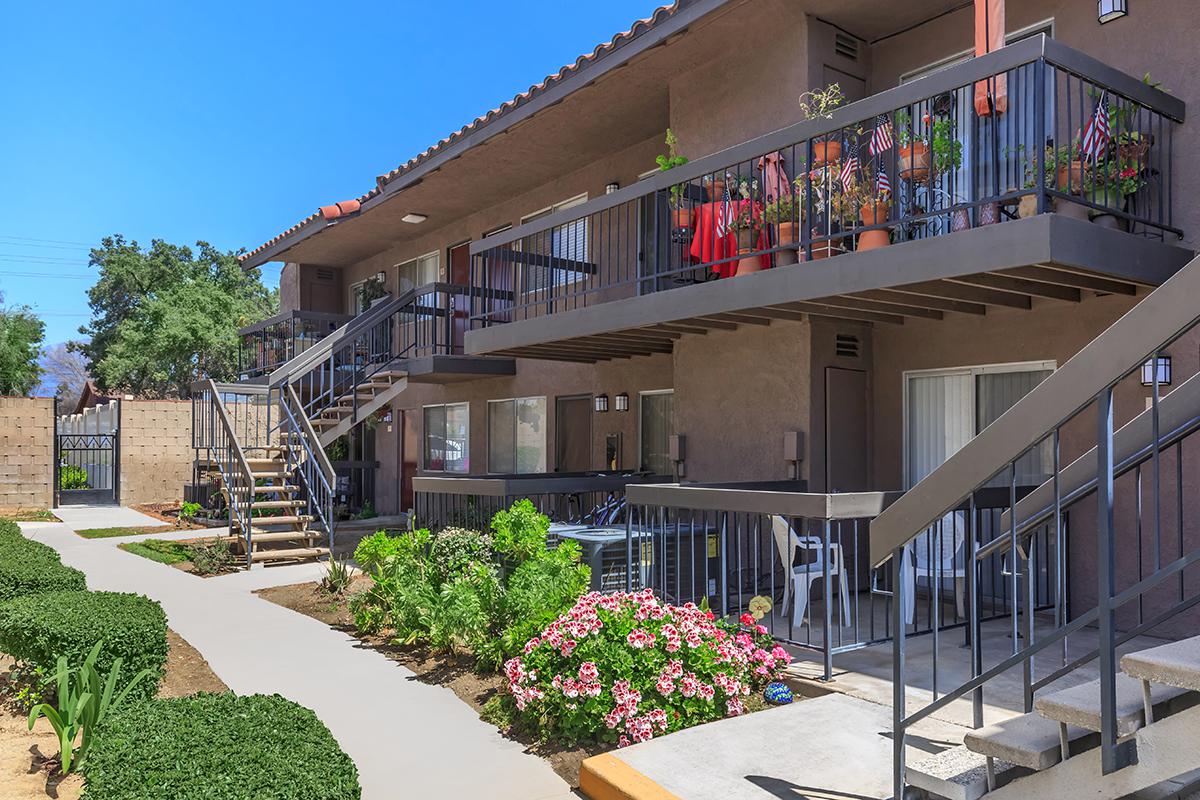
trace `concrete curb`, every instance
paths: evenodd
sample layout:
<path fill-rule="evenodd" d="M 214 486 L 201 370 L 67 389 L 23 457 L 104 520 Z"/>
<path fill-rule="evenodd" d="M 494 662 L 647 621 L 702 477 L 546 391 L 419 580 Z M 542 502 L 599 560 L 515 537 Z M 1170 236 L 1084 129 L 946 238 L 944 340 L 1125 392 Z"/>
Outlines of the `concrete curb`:
<path fill-rule="evenodd" d="M 605 753 L 583 760 L 580 771 L 579 791 L 590 800 L 681 800 L 678 796 L 668 791 L 652 780 L 623 761 L 614 753 Z"/>

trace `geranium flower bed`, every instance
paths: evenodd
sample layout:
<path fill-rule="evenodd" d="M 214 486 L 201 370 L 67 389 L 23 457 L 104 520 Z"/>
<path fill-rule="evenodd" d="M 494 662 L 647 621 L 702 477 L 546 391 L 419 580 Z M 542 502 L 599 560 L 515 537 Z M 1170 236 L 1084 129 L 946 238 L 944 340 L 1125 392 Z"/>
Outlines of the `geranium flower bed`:
<path fill-rule="evenodd" d="M 517 717 L 542 738 L 571 743 L 591 739 L 623 746 L 712 720 L 745 713 L 747 698 L 776 678 L 791 658 L 749 614 L 736 625 L 716 619 L 712 612 L 689 603 L 678 607 L 660 601 L 650 589 L 632 593 L 601 594 L 595 592 L 582 596 L 573 607 L 525 645 L 524 655 L 507 660 L 503 668 Z"/>

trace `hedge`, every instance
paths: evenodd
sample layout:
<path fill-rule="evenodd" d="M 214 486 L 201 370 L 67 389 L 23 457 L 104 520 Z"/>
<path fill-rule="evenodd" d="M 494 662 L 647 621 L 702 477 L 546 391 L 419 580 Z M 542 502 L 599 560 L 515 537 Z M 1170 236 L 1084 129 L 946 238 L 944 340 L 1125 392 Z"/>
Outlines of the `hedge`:
<path fill-rule="evenodd" d="M 276 695 L 203 694 L 123 705 L 100 724 L 87 762 L 84 800 L 140 800 L 218 798 L 222 800 L 261 800 L 268 797 L 292 800 L 359 800 L 361 793 L 356 767 L 313 711 Z"/>
<path fill-rule="evenodd" d="M 105 642 L 96 665 L 101 674 L 106 674 L 117 656 L 123 658 L 122 674 L 127 678 L 144 669 L 151 669 L 157 677 L 141 684 L 131 697 L 145 698 L 153 696 L 163 675 L 168 652 L 166 616 L 159 603 L 141 595 L 107 592 L 67 591 L 20 597 L 0 605 L 0 650 L 49 674 L 53 673 L 58 656 L 66 656 L 72 666 L 82 663 L 97 641 Z"/>
<path fill-rule="evenodd" d="M 0 520 L 0 602 L 27 595 L 70 590 L 83 590 L 86 586 L 84 574 L 76 569 L 62 565 L 58 554 L 53 548 L 25 537 L 15 523 L 7 520 Z"/>

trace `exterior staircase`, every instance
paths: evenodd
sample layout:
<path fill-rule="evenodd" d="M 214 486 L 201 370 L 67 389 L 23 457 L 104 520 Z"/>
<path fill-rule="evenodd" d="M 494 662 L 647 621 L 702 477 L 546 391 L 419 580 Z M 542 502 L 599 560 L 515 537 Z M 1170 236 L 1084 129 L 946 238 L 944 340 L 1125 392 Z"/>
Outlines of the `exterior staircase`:
<path fill-rule="evenodd" d="M 1200 637 L 1183 614 L 1200 606 L 1200 583 L 1188 568 L 1200 563 L 1194 532 L 1194 487 L 1184 479 L 1196 470 L 1194 434 L 1200 430 L 1200 374 L 1189 377 L 1164 394 L 1156 361 L 1190 342 L 1200 324 L 1200 259 L 1196 259 L 1151 293 L 871 523 L 871 564 L 890 569 L 893 592 L 893 757 L 895 797 L 979 798 L 1172 796 L 1169 782 L 1200 773 Z M 899 610 L 916 585 L 901 580 L 905 547 L 953 516 L 964 524 L 969 679 L 952 686 L 939 686 L 938 662 L 952 657 L 936 649 L 924 665 L 906 656 L 907 630 Z M 971 700 L 974 724 L 961 745 L 906 765 L 904 740 L 913 726 L 958 700 Z M 1007 557 L 1012 601 L 1003 614 L 1012 624 L 982 627 L 980 577 L 988 558 Z M 1023 714 L 985 721 L 985 692 L 1019 673 L 1024 697 Z M 1000 485 L 1009 499 L 997 525 L 985 531 L 975 516 L 977 498 Z M 1017 495 L 1018 461 L 1027 466 L 1036 453 L 1050 474 L 1030 491 Z M 1053 612 L 1036 606 L 1033 578 L 1040 574 L 1054 579 Z M 1085 654 L 1068 656 L 1067 640 L 1088 627 L 1098 638 Z M 1074 569 L 1090 584 L 1071 605 L 1064 602 Z M 1012 654 L 985 665 L 984 640 L 998 633 L 1007 639 L 989 649 Z M 1148 635 L 1185 638 L 1120 655 Z M 932 687 L 931 700 L 913 701 L 908 685 Z"/>
<path fill-rule="evenodd" d="M 218 384 L 208 380 L 193 386 L 193 440 L 198 464 L 210 465 L 220 475 L 221 491 L 230 508 L 230 540 L 240 547 L 248 566 L 260 562 L 307 560 L 329 556 L 333 544 L 335 472 L 324 448 L 387 405 L 409 385 L 404 359 L 421 355 L 440 355 L 456 353 L 456 323 L 463 316 L 458 304 L 471 293 L 464 287 L 433 283 L 391 298 L 379 299 L 370 309 L 276 369 L 264 383 Z"/>

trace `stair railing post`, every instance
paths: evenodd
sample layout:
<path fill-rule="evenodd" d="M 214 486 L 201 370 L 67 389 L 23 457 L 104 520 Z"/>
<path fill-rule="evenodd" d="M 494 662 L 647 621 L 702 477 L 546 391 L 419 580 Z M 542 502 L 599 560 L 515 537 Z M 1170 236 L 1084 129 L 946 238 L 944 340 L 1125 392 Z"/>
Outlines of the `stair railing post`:
<path fill-rule="evenodd" d="M 1116 682 L 1117 665 L 1114 596 L 1116 592 L 1113 494 L 1114 486 L 1113 433 L 1113 390 L 1110 386 L 1097 395 L 1097 532 L 1099 659 L 1101 715 L 1101 757 L 1103 774 L 1109 774 L 1136 762 L 1136 744 L 1132 739 L 1119 746 L 1117 739 Z"/>
<path fill-rule="evenodd" d="M 976 678 L 982 673 L 982 652 L 980 639 L 979 588 L 979 569 L 977 528 L 978 518 L 978 510 L 976 506 L 976 494 L 972 492 L 970 498 L 967 528 L 967 553 L 966 588 L 968 607 L 967 636 L 970 647 L 971 669 L 972 680 Z M 983 727 L 983 689 L 981 685 L 972 691 L 972 705 L 973 727 L 977 729 Z"/>
<path fill-rule="evenodd" d="M 827 518 L 822 522 L 823 594 L 823 641 L 822 646 L 824 679 L 827 683 L 832 680 L 832 582 L 830 561 L 831 557 L 831 521 Z"/>

